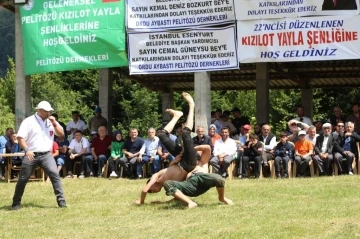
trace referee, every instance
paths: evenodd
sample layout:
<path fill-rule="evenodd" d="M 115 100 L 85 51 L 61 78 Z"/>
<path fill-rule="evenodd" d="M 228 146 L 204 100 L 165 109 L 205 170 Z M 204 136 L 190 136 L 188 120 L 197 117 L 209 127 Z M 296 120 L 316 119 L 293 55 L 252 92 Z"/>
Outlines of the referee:
<path fill-rule="evenodd" d="M 53 116 L 50 116 L 50 111 L 54 111 L 48 101 L 42 101 L 36 106 L 37 113 L 28 117 L 22 122 L 18 131 L 17 138 L 20 146 L 25 152 L 25 156 L 22 161 L 21 170 L 13 198 L 12 210 L 21 210 L 21 200 L 27 183 L 36 166 L 40 166 L 47 174 L 50 178 L 54 191 L 54 193 L 57 199 L 58 206 L 62 208 L 66 207 L 66 202 L 63 193 L 62 183 L 57 169 L 56 163 L 52 155 L 51 151 L 55 134 L 62 137 L 64 134 L 62 126 L 57 122 Z"/>

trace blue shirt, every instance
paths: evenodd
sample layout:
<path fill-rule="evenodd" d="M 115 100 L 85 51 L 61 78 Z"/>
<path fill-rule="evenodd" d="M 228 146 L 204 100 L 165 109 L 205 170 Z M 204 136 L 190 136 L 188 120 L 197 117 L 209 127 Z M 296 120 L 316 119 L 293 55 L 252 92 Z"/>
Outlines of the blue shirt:
<path fill-rule="evenodd" d="M 6 150 L 5 146 L 6 148 L 6 143 L 8 142 L 8 138 L 7 140 L 6 136 L 0 136 L 0 153 L 5 153 L 5 148 Z M 2 157 L 0 157 L 0 162 L 4 161 L 3 160 Z"/>
<path fill-rule="evenodd" d="M 345 142 L 343 146 L 344 151 L 351 151 L 351 145 L 350 144 L 351 140 L 351 136 L 347 136 L 349 137 L 346 137 Z"/>
<path fill-rule="evenodd" d="M 68 146 L 68 148 L 70 144 L 68 140 L 64 138 L 64 140 L 60 142 L 57 140 L 56 141 L 57 145 L 58 144 L 59 149 L 59 153 L 58 157 L 66 157 L 66 154 L 60 153 L 60 148 L 64 147 L 62 146 Z"/>
<path fill-rule="evenodd" d="M 132 143 L 131 138 L 127 138 L 125 141 L 123 148 L 124 149 L 129 152 L 133 154 L 139 152 L 142 147 L 143 143 L 144 145 L 144 141 L 141 137 L 137 137 L 135 141 L 133 142 Z"/>

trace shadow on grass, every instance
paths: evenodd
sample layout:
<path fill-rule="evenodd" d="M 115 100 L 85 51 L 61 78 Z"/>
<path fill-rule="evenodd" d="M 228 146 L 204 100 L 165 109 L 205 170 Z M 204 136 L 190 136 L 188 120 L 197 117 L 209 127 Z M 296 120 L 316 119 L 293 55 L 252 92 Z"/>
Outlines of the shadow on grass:
<path fill-rule="evenodd" d="M 48 208 L 46 209 L 53 208 L 59 208 L 56 206 L 45 206 L 34 203 L 27 203 L 25 204 L 21 204 L 21 209 L 32 208 Z M 7 206 L 4 206 L 0 207 L 0 211 L 12 211 L 12 209 L 11 205 Z"/>

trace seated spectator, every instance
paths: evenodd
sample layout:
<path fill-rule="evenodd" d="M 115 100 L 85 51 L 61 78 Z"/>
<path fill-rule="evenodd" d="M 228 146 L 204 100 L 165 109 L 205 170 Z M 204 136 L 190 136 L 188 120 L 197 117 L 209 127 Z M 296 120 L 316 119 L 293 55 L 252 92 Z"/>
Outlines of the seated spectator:
<path fill-rule="evenodd" d="M 335 152 L 334 157 L 335 162 L 337 165 L 339 174 L 349 173 L 347 174 L 352 175 L 353 175 L 352 168 L 352 164 L 355 159 L 355 155 L 359 154 L 358 153 L 358 150 L 356 144 L 356 142 L 360 142 L 360 136 L 354 130 L 354 123 L 350 122 L 346 122 L 346 129 L 344 134 L 342 135 L 339 134 L 336 139 L 334 143 L 334 150 Z M 345 160 L 345 168 L 343 167 L 342 162 L 344 158 Z"/>
<path fill-rule="evenodd" d="M 298 141 L 298 132 L 302 130 L 307 131 L 309 131 L 308 130 L 310 126 L 305 123 L 298 121 L 293 119 L 293 120 L 288 121 L 288 126 L 289 130 L 291 133 L 292 134 L 288 135 L 288 139 L 287 140 L 292 142 L 295 143 Z"/>
<path fill-rule="evenodd" d="M 215 156 L 211 158 L 210 163 L 213 167 L 215 172 L 219 174 L 225 179 L 228 175 L 227 170 L 236 155 L 237 149 L 235 141 L 228 136 L 230 136 L 230 132 L 229 128 L 224 127 L 221 131 L 221 139 L 220 139 L 215 142 L 213 155 Z"/>
<path fill-rule="evenodd" d="M 313 145 L 314 146 L 315 146 L 316 140 L 319 135 L 316 132 L 316 127 L 312 125 L 311 125 L 307 131 L 307 135 L 305 137 L 306 140 L 310 141 Z"/>
<path fill-rule="evenodd" d="M 120 160 L 120 163 L 124 170 L 127 174 L 127 176 L 133 179 L 136 178 L 135 174 L 136 172 L 135 167 L 137 160 L 139 154 L 143 144 L 144 144 L 144 140 L 140 137 L 138 137 L 138 130 L 135 128 L 131 128 L 130 131 L 130 137 L 125 140 L 123 148 L 123 156 Z"/>
<path fill-rule="evenodd" d="M 211 139 L 212 145 L 214 145 L 217 140 L 220 139 L 221 139 L 221 137 L 217 132 L 217 128 L 215 124 L 211 124 L 209 127 L 208 134 Z"/>
<path fill-rule="evenodd" d="M 316 129 L 316 134 L 320 135 L 323 131 L 322 130 L 323 122 L 320 120 L 316 120 L 314 123 L 314 125 Z"/>
<path fill-rule="evenodd" d="M 6 153 L 17 153 L 21 152 L 21 148 L 19 144 L 18 145 L 17 134 L 15 133 L 14 132 L 11 136 L 10 140 L 6 143 L 5 148 L 6 146 Z M 16 156 L 14 157 L 12 157 L 12 165 L 21 166 L 22 162 L 22 157 Z M 17 176 L 14 171 L 13 173 L 12 171 L 12 178 L 16 178 Z"/>
<path fill-rule="evenodd" d="M 142 166 L 147 163 L 152 163 L 153 167 L 153 173 L 156 173 L 160 171 L 160 158 L 158 154 L 157 156 L 157 151 L 159 143 L 159 139 L 155 134 L 155 129 L 153 128 L 149 128 L 148 131 L 148 137 L 144 142 L 140 150 L 136 165 L 136 169 L 138 178 L 142 178 L 143 171 L 142 170 Z"/>
<path fill-rule="evenodd" d="M 65 160 L 66 167 L 68 171 L 67 174 L 66 178 L 72 178 L 73 174 L 72 172 L 74 164 L 74 162 L 80 162 L 80 174 L 79 178 L 84 178 L 84 170 L 85 156 L 89 154 L 90 153 L 89 146 L 89 142 L 87 138 L 83 137 L 82 131 L 77 129 L 74 133 L 74 138 L 70 143 L 68 152 L 69 156 Z M 91 171 L 91 176 L 93 176 L 92 173 Z"/>
<path fill-rule="evenodd" d="M 304 177 L 306 172 L 309 168 L 309 163 L 311 159 L 311 155 L 313 154 L 313 144 L 309 141 L 305 139 L 306 132 L 302 129 L 298 134 L 299 139 L 295 144 L 295 162 L 297 166 L 297 173 L 300 177 Z"/>
<path fill-rule="evenodd" d="M 261 125 L 258 123 L 257 122 L 254 126 L 254 134 L 258 135 L 261 134 Z"/>
<path fill-rule="evenodd" d="M 205 131 L 203 126 L 198 126 L 196 132 L 197 134 L 198 135 L 192 138 L 193 140 L 194 146 L 203 145 L 209 145 L 211 149 L 211 154 L 213 151 L 213 145 L 210 137 L 209 136 L 204 134 L 204 130 Z M 198 157 L 198 159 L 201 155 L 202 151 L 198 151 L 197 153 Z M 210 161 L 210 158 L 209 159 Z"/>
<path fill-rule="evenodd" d="M 69 141 L 73 139 L 74 137 L 74 132 L 78 130 L 80 130 L 83 134 L 86 129 L 87 129 L 86 125 L 84 121 L 80 119 L 78 111 L 74 111 L 73 110 L 72 115 L 73 120 L 68 123 L 66 127 L 67 134 L 69 135 Z"/>
<path fill-rule="evenodd" d="M 318 168 L 320 177 L 321 176 L 326 175 L 332 176 L 332 171 L 333 153 L 333 149 L 334 139 L 332 134 L 331 133 L 332 129 L 332 125 L 330 123 L 326 123 L 322 126 L 323 132 L 316 139 L 316 143 L 314 148 L 315 154 L 313 157 L 314 163 L 317 168 Z"/>
<path fill-rule="evenodd" d="M 258 140 L 258 136 L 254 134 L 250 134 L 249 137 L 249 141 L 247 141 L 244 146 L 243 144 L 244 152 L 244 153 L 242 165 L 242 179 L 246 179 L 248 177 L 247 173 L 248 169 L 249 161 L 254 161 L 255 163 L 254 170 L 255 178 L 259 178 L 260 174 L 261 164 L 261 156 L 263 152 L 263 144 L 259 141 Z"/>
<path fill-rule="evenodd" d="M 54 157 L 56 161 L 57 165 L 58 172 L 60 172 L 67 159 L 68 155 L 68 152 L 69 142 L 64 136 L 58 136 L 55 140 L 55 141 L 58 145 L 59 149 L 59 153 L 58 156 Z M 71 168 L 70 171 L 72 170 Z"/>
<path fill-rule="evenodd" d="M 266 124 L 264 124 L 261 129 L 262 133 L 258 136 L 259 140 L 260 141 L 264 143 L 264 148 L 265 154 L 263 154 L 263 162 L 264 166 L 268 166 L 268 161 L 273 160 L 274 158 L 274 149 L 276 145 L 276 137 L 271 131 L 270 125 Z"/>
<path fill-rule="evenodd" d="M 230 135 L 235 135 L 237 133 L 237 129 L 235 127 L 229 119 L 229 115 L 226 113 L 230 113 L 224 111 L 226 114 L 223 113 L 220 117 L 220 121 L 221 125 L 222 128 L 226 127 L 229 128 L 230 132 Z"/>
<path fill-rule="evenodd" d="M 239 178 L 241 178 L 242 162 L 242 161 L 244 150 L 242 146 L 249 140 L 250 130 L 251 132 L 251 126 L 248 124 L 244 125 L 243 124 L 240 128 L 240 132 L 239 134 L 234 136 L 233 139 L 236 141 L 237 145 L 237 165 Z"/>
<path fill-rule="evenodd" d="M 12 128 L 7 128 L 5 132 L 5 135 L 1 136 L 0 137 L 0 153 L 2 153 L 6 152 L 6 144 L 10 139 L 13 133 L 14 132 Z M 0 180 L 5 180 L 4 173 L 5 175 L 5 165 L 7 161 L 6 162 L 5 158 L 0 157 Z"/>
<path fill-rule="evenodd" d="M 250 122 L 248 118 L 244 116 L 241 115 L 241 111 L 238 107 L 234 107 L 232 111 L 233 117 L 232 123 L 235 127 L 237 130 L 237 134 L 240 134 L 240 128 L 245 125 L 250 125 Z"/>
<path fill-rule="evenodd" d="M 329 124 L 330 122 L 331 124 L 334 132 L 336 129 L 337 123 L 341 121 L 341 122 L 345 122 L 346 120 L 346 118 L 343 114 L 342 116 L 342 111 L 340 107 L 339 106 L 335 106 L 333 109 L 333 116 L 332 114 L 328 120 Z"/>
<path fill-rule="evenodd" d="M 283 178 L 288 178 L 288 163 L 290 160 L 293 161 L 294 149 L 293 145 L 288 142 L 287 139 L 287 133 L 284 131 L 280 133 L 280 142 L 276 145 L 275 150 L 274 156 L 275 158 L 275 170 L 277 179 L 281 178 L 280 169 L 281 171 L 281 162 L 283 165 L 283 169 L 284 173 Z"/>
<path fill-rule="evenodd" d="M 115 139 L 112 141 L 111 146 L 111 151 L 110 156 L 108 160 L 109 166 L 111 172 L 110 177 L 118 177 L 120 174 L 119 170 L 120 162 L 120 158 L 123 157 L 122 148 L 123 150 L 124 141 L 122 137 L 122 135 L 120 131 L 117 131 L 116 135 L 115 133 Z"/>
<path fill-rule="evenodd" d="M 106 128 L 108 127 L 108 123 L 106 118 L 105 118 L 101 115 L 102 111 L 100 107 L 96 107 L 94 111 L 94 116 L 90 118 L 88 124 L 89 128 L 88 128 L 90 132 L 98 130 L 100 126 L 104 126 Z"/>
<path fill-rule="evenodd" d="M 87 172 L 93 172 L 93 166 L 96 162 L 98 167 L 97 170 L 96 176 L 98 177 L 102 177 L 102 169 L 106 161 L 109 157 L 110 153 L 110 148 L 112 141 L 112 137 L 106 134 L 106 127 L 102 126 L 100 126 L 98 130 L 98 134 L 99 136 L 93 139 L 91 143 L 91 154 L 86 156 L 85 159 L 85 168 Z"/>

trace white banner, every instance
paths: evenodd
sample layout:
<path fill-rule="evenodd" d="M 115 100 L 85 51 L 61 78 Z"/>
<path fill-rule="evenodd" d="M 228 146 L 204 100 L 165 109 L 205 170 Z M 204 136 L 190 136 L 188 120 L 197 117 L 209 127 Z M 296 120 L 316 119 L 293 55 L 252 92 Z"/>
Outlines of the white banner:
<path fill-rule="evenodd" d="M 237 21 L 238 37 L 238 55 L 241 63 L 262 62 L 310 61 L 321 60 L 360 59 L 360 48 L 359 31 L 360 15 L 355 16 L 340 16 L 312 17 L 293 19 L 277 19 L 241 21 Z"/>
<path fill-rule="evenodd" d="M 239 66 L 237 56 L 235 25 L 223 28 L 204 28 L 191 30 L 175 31 L 161 31 L 144 33 L 136 32 L 128 32 L 128 42 L 130 69 L 130 74 L 174 73 L 207 71 L 237 69 Z"/>
<path fill-rule="evenodd" d="M 239 20 L 264 19 L 290 17 L 322 15 L 354 15 L 359 14 L 358 8 L 359 4 L 359 0 L 235 0 L 235 5 L 236 19 Z"/>
<path fill-rule="evenodd" d="M 233 0 L 152 0 L 127 0 L 127 25 L 128 29 L 155 29 L 188 28 L 195 26 L 205 26 L 228 23 L 235 21 L 235 12 Z"/>

